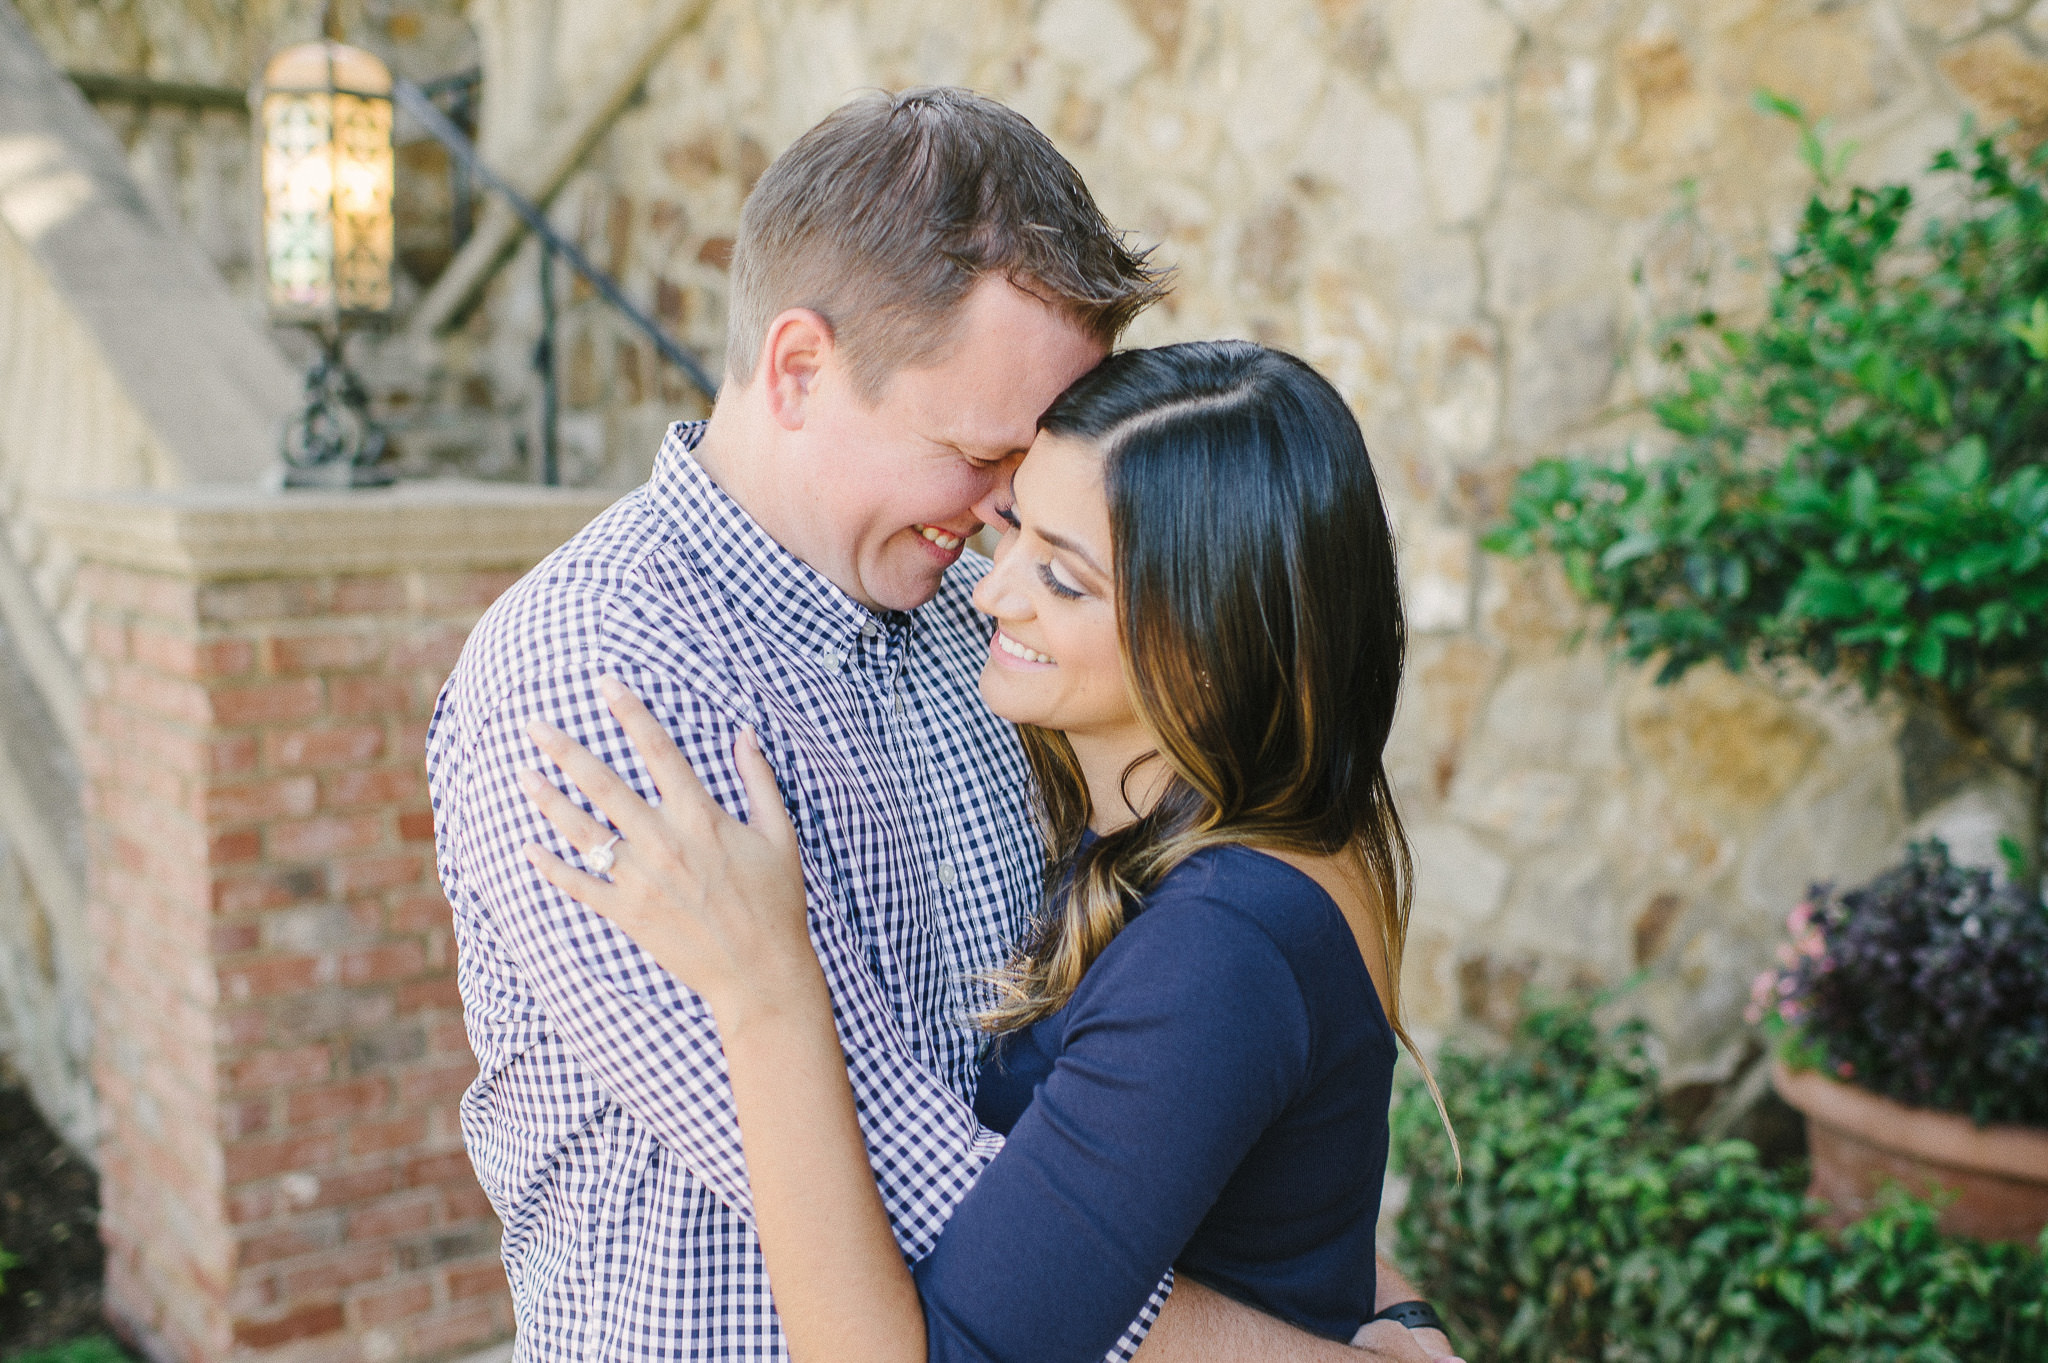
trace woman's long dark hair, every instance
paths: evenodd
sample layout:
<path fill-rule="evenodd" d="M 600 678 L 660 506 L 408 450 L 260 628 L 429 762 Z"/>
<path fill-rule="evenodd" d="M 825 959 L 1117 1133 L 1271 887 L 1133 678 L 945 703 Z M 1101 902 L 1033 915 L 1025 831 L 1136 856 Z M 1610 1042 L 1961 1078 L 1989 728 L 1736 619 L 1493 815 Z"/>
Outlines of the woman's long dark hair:
<path fill-rule="evenodd" d="M 1405 637 L 1392 532 L 1359 426 L 1333 386 L 1301 359 L 1246 342 L 1202 342 L 1118 353 L 1072 385 L 1039 420 L 1042 431 L 1087 442 L 1101 453 L 1111 529 L 1116 615 L 1129 694 L 1170 772 L 1163 794 L 1145 815 L 1083 847 L 1092 805 L 1071 746 L 1058 731 L 1023 729 L 1052 861 L 1048 885 L 1066 886 L 1009 972 L 987 1026 L 1010 1031 L 1057 1011 L 1145 893 L 1192 853 L 1227 842 L 1343 859 L 1359 874 L 1377 915 L 1387 970 L 1386 1015 L 1410 1051 L 1399 986 L 1412 886 L 1411 857 L 1383 761 L 1403 670 Z"/>

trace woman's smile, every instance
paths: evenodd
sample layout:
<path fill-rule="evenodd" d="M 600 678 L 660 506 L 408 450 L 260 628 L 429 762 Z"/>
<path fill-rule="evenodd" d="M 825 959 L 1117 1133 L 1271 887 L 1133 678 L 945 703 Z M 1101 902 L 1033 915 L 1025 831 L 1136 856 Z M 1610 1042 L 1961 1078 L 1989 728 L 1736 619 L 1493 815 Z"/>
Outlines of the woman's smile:
<path fill-rule="evenodd" d="M 1000 664 L 1033 668 L 1056 666 L 1055 660 L 1050 655 L 1021 643 L 999 627 L 993 636 L 991 658 Z"/>

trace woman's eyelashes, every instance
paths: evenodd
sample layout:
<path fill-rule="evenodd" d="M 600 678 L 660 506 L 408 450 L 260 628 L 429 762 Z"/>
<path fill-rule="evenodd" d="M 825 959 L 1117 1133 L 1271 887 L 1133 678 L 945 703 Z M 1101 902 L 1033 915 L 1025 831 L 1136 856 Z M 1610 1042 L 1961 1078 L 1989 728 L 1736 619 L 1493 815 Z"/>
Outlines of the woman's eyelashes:
<path fill-rule="evenodd" d="M 1060 579 L 1050 562 L 1042 562 L 1037 565 L 1038 575 L 1045 586 L 1057 597 L 1068 600 L 1078 600 L 1085 594 L 1081 589 L 1068 585 Z"/>
<path fill-rule="evenodd" d="M 997 513 L 1001 520 L 1013 530 L 1021 529 L 1021 523 L 1012 506 L 997 507 Z"/>

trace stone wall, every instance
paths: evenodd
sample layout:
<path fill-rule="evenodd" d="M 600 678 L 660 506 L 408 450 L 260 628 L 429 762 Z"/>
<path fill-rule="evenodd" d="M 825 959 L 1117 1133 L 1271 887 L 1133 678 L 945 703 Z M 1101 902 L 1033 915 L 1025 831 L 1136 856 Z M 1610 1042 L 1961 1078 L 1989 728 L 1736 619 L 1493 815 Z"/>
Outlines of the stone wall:
<path fill-rule="evenodd" d="M 882 0 L 719 3 L 681 40 L 555 207 L 691 345 L 716 355 L 723 337 L 721 267 L 742 196 L 768 157 L 857 88 L 954 81 L 994 93 L 1032 116 L 1080 166 L 1106 208 L 1180 271 L 1175 296 L 1134 328 L 1134 343 L 1239 334 L 1300 351 L 1353 400 L 1396 507 L 1416 643 L 1393 761 L 1421 872 L 1408 976 L 1418 1022 L 1434 1034 L 1464 1018 L 1505 1021 L 1527 983 L 1615 982 L 1646 969 L 1638 999 L 1684 1067 L 1731 1064 L 1747 983 L 1809 880 L 1872 874 L 1898 853 L 1909 829 L 1942 826 L 1982 858 L 2009 793 L 1959 780 L 1901 782 L 1900 715 L 1708 671 L 1666 690 L 1574 643 L 1584 622 L 1550 569 L 1490 560 L 1475 545 L 1518 469 L 1544 453 L 1655 440 L 1640 403 L 1663 380 L 1653 343 L 1659 321 L 1706 303 L 1738 316 L 1762 294 L 1752 261 L 1783 239 L 1810 186 L 1790 127 L 1753 110 L 1759 87 L 1790 95 L 1857 143 L 1855 174 L 1915 177 L 1966 112 L 2048 129 L 2048 6 L 1986 0 L 1266 0 Z M 598 68 L 610 34 L 644 6 L 613 3 L 471 5 L 485 51 L 548 52 L 516 71 L 529 93 L 494 89 L 491 106 L 543 109 Z M 566 393 L 607 461 L 589 476 L 628 479 L 647 466 L 643 427 L 675 408 L 647 387 L 644 360 L 593 314 L 570 323 Z M 451 355 L 483 356 L 536 314 L 530 274 L 512 269 Z M 486 146 L 516 156 L 522 132 L 485 121 Z M 1946 757 L 1912 726 L 1918 775 Z"/>
<path fill-rule="evenodd" d="M 1664 691 L 1574 641 L 1583 622 L 1549 569 L 1491 561 L 1475 545 L 1518 469 L 1540 454 L 1656 441 L 1640 402 L 1663 380 L 1653 343 L 1660 320 L 1706 303 L 1738 317 L 1761 297 L 1753 261 L 1783 240 L 1808 187 L 1791 128 L 1752 109 L 1761 86 L 1796 98 L 1858 144 L 1853 175 L 1914 177 L 1967 111 L 2048 131 L 2048 0 L 1262 0 L 709 0 L 551 210 L 651 313 L 702 354 L 722 349 L 725 262 L 740 200 L 769 157 L 857 88 L 955 81 L 996 94 L 1031 115 L 1082 168 L 1107 209 L 1180 270 L 1176 295 L 1135 327 L 1133 342 L 1241 334 L 1303 352 L 1353 400 L 1396 506 L 1416 644 L 1394 762 L 1420 865 L 1410 995 L 1426 1032 L 1510 1013 L 1523 984 L 1650 978 L 1636 996 L 1685 1065 L 1727 1060 L 1748 978 L 1766 956 L 1778 922 L 1810 878 L 1866 876 L 1896 855 L 1910 830 L 1944 827 L 1981 858 L 2011 793 L 1958 773 L 1926 725 L 1837 698 L 1705 672 Z M 490 413 L 488 438 L 414 442 L 408 464 L 517 476 L 539 304 L 529 243 L 460 332 L 428 350 L 394 345 L 373 366 L 391 411 Z M 486 71 L 482 146 L 499 165 L 517 164 L 656 0 L 476 0 L 465 9 Z M 621 487 L 645 475 L 657 429 L 694 400 L 597 302 L 564 284 L 565 461 L 572 479 Z M 413 9 L 363 0 L 363 34 Z M 84 5 L 32 0 L 46 27 Z M 141 0 L 120 13 L 185 11 L 170 0 Z"/>

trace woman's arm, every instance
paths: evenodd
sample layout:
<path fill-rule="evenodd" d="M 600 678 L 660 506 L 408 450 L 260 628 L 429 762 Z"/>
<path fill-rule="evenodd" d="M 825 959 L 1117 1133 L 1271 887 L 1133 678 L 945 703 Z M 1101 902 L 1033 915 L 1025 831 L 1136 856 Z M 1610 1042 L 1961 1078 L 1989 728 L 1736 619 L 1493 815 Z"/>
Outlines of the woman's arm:
<path fill-rule="evenodd" d="M 557 730 L 536 725 L 531 736 L 619 830 L 609 884 L 531 845 L 526 854 L 543 878 L 614 922 L 710 1006 L 725 1052 L 763 1254 L 791 1355 L 802 1363 L 924 1363 L 925 1326 L 916 1290 L 888 1222 L 861 1133 L 828 990 L 806 929 L 804 885 L 797 842 L 768 764 L 748 732 L 736 746 L 736 761 L 747 791 L 750 823 L 738 824 L 712 801 L 656 720 L 625 687 L 607 679 L 604 697 L 646 763 L 662 799 L 658 809 L 641 800 L 611 769 Z M 521 786 L 579 851 L 588 856 L 612 839 L 609 830 L 535 773 L 524 773 Z"/>
<path fill-rule="evenodd" d="M 883 1363 L 925 1363 L 925 1324 L 917 1291 L 887 1220 L 859 1127 L 844 1059 L 821 975 L 810 998 L 765 999 L 715 1014 L 725 1045 L 760 1237 L 778 1311 L 793 1359 Z"/>

